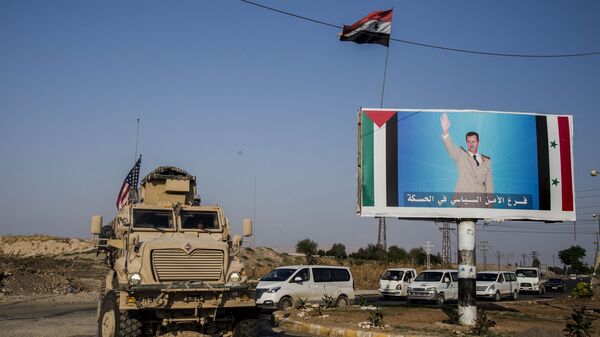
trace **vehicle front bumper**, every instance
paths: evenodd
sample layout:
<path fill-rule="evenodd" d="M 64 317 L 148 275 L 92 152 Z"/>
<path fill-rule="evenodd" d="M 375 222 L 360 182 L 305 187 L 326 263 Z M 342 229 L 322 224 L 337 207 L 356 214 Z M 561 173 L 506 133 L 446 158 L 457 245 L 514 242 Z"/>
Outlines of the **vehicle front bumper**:
<path fill-rule="evenodd" d="M 390 296 L 399 297 L 403 296 L 402 291 L 400 290 L 389 288 L 382 288 L 378 289 L 379 293 L 384 296 Z"/>
<path fill-rule="evenodd" d="M 408 292 L 407 299 L 412 300 L 420 300 L 431 301 L 435 300 L 438 294 L 437 291 L 420 291 L 408 290 Z"/>

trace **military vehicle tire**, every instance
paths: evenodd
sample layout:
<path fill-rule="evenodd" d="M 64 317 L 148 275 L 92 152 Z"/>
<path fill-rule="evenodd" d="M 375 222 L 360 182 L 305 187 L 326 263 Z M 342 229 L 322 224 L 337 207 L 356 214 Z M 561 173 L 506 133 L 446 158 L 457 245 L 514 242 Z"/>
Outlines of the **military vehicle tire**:
<path fill-rule="evenodd" d="M 100 316 L 98 322 L 98 337 L 137 337 L 141 336 L 142 330 L 142 323 L 131 313 L 127 311 L 120 312 L 118 306 L 118 296 L 116 291 L 108 291 L 102 300 L 100 312 Z"/>
<path fill-rule="evenodd" d="M 260 325 L 258 319 L 245 319 L 247 320 L 242 320 L 236 324 L 235 329 L 234 327 L 233 337 L 258 337 L 260 330 Z"/>
<path fill-rule="evenodd" d="M 285 310 L 292 307 L 293 306 L 292 299 L 289 297 L 284 297 L 282 298 L 281 298 L 278 304 L 278 310 Z"/>
<path fill-rule="evenodd" d="M 517 300 L 518 296 L 518 291 L 516 290 L 514 290 L 512 297 L 513 302 L 515 300 Z"/>

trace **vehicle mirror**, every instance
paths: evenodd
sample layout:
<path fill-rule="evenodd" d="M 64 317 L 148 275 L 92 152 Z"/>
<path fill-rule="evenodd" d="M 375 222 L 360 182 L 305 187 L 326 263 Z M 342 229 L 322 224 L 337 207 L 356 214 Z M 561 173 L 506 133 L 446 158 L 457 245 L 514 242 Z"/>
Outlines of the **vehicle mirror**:
<path fill-rule="evenodd" d="M 251 237 L 253 233 L 253 230 L 252 219 L 246 218 L 244 219 L 243 220 L 243 235 L 246 237 Z"/>
<path fill-rule="evenodd" d="M 450 279 L 446 277 L 445 279 L 444 277 L 444 283 L 450 283 Z"/>
<path fill-rule="evenodd" d="M 296 276 L 293 281 L 296 283 L 300 283 L 302 282 L 302 278 L 300 276 Z"/>
<path fill-rule="evenodd" d="M 234 235 L 233 240 L 233 246 L 241 246 L 243 242 L 243 237 L 239 235 Z"/>
<path fill-rule="evenodd" d="M 102 223 L 103 221 L 102 216 L 98 215 L 94 215 L 92 216 L 91 227 L 91 234 L 95 235 L 99 235 L 101 233 Z"/>

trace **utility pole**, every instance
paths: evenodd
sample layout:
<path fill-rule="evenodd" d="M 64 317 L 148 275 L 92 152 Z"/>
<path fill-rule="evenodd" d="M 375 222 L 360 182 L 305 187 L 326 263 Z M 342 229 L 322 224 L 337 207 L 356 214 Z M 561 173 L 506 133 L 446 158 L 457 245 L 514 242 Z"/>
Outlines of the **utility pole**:
<path fill-rule="evenodd" d="M 439 229 L 442 233 L 442 252 L 441 250 L 442 263 L 446 266 L 450 265 L 451 261 L 451 257 L 450 253 L 451 249 L 450 232 L 454 230 L 454 229 L 449 227 L 449 223 L 445 221 Z"/>
<path fill-rule="evenodd" d="M 501 270 L 501 257 L 503 254 L 502 255 L 501 251 L 497 251 L 497 270 Z"/>
<path fill-rule="evenodd" d="M 526 263 L 526 256 L 527 256 L 524 252 L 522 255 L 522 265 L 520 266 L 525 267 Z"/>
<path fill-rule="evenodd" d="M 512 264 L 510 265 L 512 265 L 514 261 L 514 256 L 515 256 L 513 252 L 509 252 L 511 253 L 505 254 L 506 260 L 506 265 Z"/>
<path fill-rule="evenodd" d="M 535 260 L 536 262 L 536 259 L 539 263 L 539 252 L 535 251 L 532 251 L 530 255 L 532 259 L 532 264 L 531 262 L 532 268 Z M 539 265 L 538 266 L 539 268 Z"/>
<path fill-rule="evenodd" d="M 552 255 L 553 267 L 553 272 L 556 273 L 555 260 L 555 255 Z"/>
<path fill-rule="evenodd" d="M 480 241 L 479 248 L 483 256 L 483 270 L 487 270 L 487 252 L 490 250 L 491 246 L 490 246 L 488 241 Z"/>
<path fill-rule="evenodd" d="M 433 246 L 434 247 L 436 246 L 432 245 L 432 241 L 426 241 L 426 243 L 424 247 L 425 250 L 427 255 L 426 262 L 426 266 L 427 270 L 431 269 L 431 262 L 430 257 L 432 250 Z"/>
<path fill-rule="evenodd" d="M 386 222 L 385 217 L 381 217 L 379 218 L 378 231 L 378 239 L 377 244 L 386 252 L 387 252 L 387 248 L 386 229 Z"/>

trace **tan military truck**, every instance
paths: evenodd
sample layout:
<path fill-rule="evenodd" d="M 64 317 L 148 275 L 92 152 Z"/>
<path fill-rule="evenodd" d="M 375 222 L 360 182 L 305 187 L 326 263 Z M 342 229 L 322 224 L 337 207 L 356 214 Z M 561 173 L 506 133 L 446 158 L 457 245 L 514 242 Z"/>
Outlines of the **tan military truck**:
<path fill-rule="evenodd" d="M 106 262 L 110 269 L 103 283 L 98 310 L 98 335 L 102 337 L 135 336 L 242 336 L 257 337 L 259 332 L 258 314 L 240 255 L 242 236 L 230 237 L 230 226 L 220 207 L 201 205 L 196 195 L 196 182 L 195 177 L 176 167 L 161 166 L 150 173 L 142 180 L 138 200 L 123 207 L 108 225 L 103 226 L 101 216 L 92 216 L 92 233 L 96 239 L 98 251 L 106 254 Z M 250 219 L 244 219 L 244 236 L 250 236 L 253 230 Z"/>

